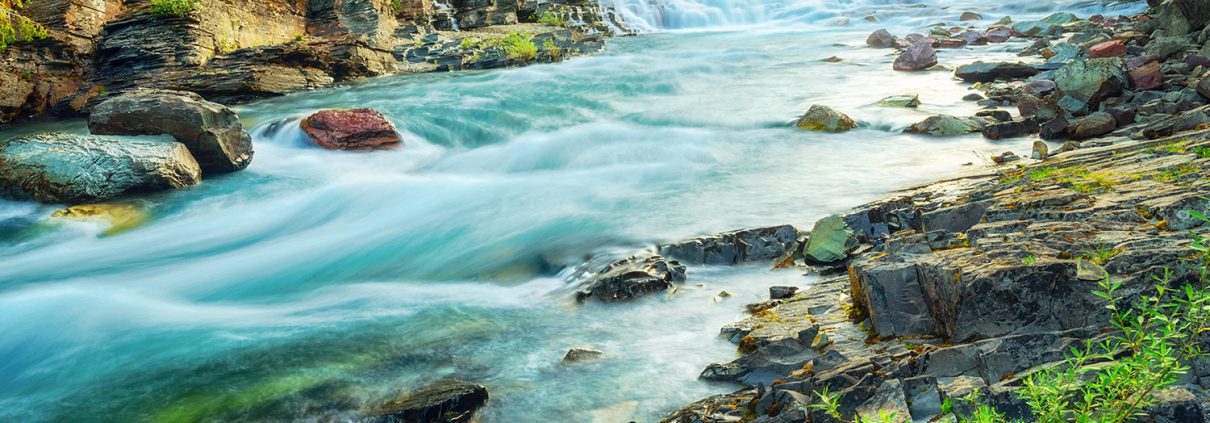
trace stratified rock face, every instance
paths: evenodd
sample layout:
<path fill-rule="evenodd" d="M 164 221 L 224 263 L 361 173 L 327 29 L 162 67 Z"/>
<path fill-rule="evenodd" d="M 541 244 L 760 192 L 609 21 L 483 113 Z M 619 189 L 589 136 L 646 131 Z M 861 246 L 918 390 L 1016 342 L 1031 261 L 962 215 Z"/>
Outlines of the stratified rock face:
<path fill-rule="evenodd" d="M 381 415 L 364 420 L 364 423 L 426 422 L 437 423 L 466 423 L 474 421 L 474 414 L 488 402 L 489 394 L 485 386 L 459 381 L 444 381 L 429 386 L 383 406 Z"/>
<path fill-rule="evenodd" d="M 850 117 L 827 106 L 817 105 L 813 105 L 804 116 L 801 117 L 796 123 L 796 127 L 803 130 L 827 132 L 843 132 L 857 127 L 857 124 Z"/>
<path fill-rule="evenodd" d="M 1127 82 L 1127 77 L 1124 63 L 1121 58 L 1102 58 L 1098 59 L 1077 59 L 1055 71 L 1054 81 L 1059 92 L 1087 104 L 1090 108 L 1094 108 L 1107 98 L 1121 93 Z"/>
<path fill-rule="evenodd" d="M 96 106 L 89 119 L 89 128 L 92 133 L 100 135 L 169 135 L 186 145 L 204 172 L 208 174 L 217 174 L 241 170 L 248 166 L 253 156 L 253 150 L 250 135 L 244 131 L 237 115 L 228 107 L 206 101 L 196 94 L 172 91 L 138 90 L 110 99 Z"/>
<path fill-rule="evenodd" d="M 921 40 L 914 43 L 902 54 L 893 62 L 893 69 L 897 71 L 922 71 L 938 64 L 936 52 L 929 41 L 925 40 Z"/>
<path fill-rule="evenodd" d="M 394 126 L 379 112 L 369 109 L 351 109 L 349 110 L 326 110 L 317 112 L 301 122 L 301 126 L 305 133 L 319 146 L 333 150 L 374 150 L 400 147 L 402 143 Z"/>
<path fill-rule="evenodd" d="M 691 264 L 734 265 L 748 262 L 773 260 L 783 256 L 793 249 L 797 242 L 798 232 L 792 225 L 742 230 L 697 238 L 661 247 L 660 254 Z"/>
<path fill-rule="evenodd" d="M 330 35 L 342 33 L 367 36 L 372 40 L 386 39 L 392 36 L 398 23 L 395 17 L 392 0 L 311 0 L 308 5 L 307 15 L 310 21 L 309 33 L 313 35 Z"/>
<path fill-rule="evenodd" d="M 836 215 L 832 215 L 817 222 L 812 230 L 804 252 L 805 256 L 817 262 L 824 263 L 836 262 L 847 258 L 849 253 L 858 247 L 858 240 L 854 232 L 846 223 L 843 217 Z"/>
<path fill-rule="evenodd" d="M 577 300 L 582 301 L 592 298 L 607 302 L 625 301 L 672 288 L 676 284 L 685 282 L 687 269 L 677 261 L 671 261 L 657 255 L 631 257 L 611 263 L 586 282 L 587 288 L 577 293 Z"/>
<path fill-rule="evenodd" d="M 201 170 L 186 147 L 168 137 L 113 137 L 67 134 L 38 134 L 11 139 L 0 144 L 0 196 L 21 200 L 35 200 L 45 202 L 89 202 L 113 198 L 128 193 L 185 188 L 200 183 Z"/>

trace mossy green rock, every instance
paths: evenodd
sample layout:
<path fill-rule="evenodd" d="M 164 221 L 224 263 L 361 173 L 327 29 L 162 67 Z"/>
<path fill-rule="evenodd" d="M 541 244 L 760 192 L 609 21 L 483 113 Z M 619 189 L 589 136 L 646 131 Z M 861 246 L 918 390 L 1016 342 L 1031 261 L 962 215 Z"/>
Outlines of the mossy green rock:
<path fill-rule="evenodd" d="M 806 257 L 817 262 L 830 263 L 845 259 L 858 245 L 858 241 L 854 232 L 839 215 L 831 215 L 817 222 L 811 232 L 809 240 L 804 252 Z"/>
<path fill-rule="evenodd" d="M 808 112 L 797 121 L 796 125 L 799 129 L 811 131 L 830 132 L 843 132 L 857 127 L 856 122 L 848 116 L 833 109 L 827 106 L 815 105 L 808 110 Z"/>
<path fill-rule="evenodd" d="M 921 103 L 918 94 L 904 94 L 902 95 L 897 95 L 888 97 L 881 100 L 876 103 L 878 106 L 889 107 L 912 108 L 918 107 Z"/>
<path fill-rule="evenodd" d="M 1091 108 L 1095 108 L 1102 100 L 1121 93 L 1127 82 L 1125 63 L 1121 58 L 1115 58 L 1079 59 L 1075 60 L 1055 71 L 1054 80 L 1058 89 L 1062 94 L 1079 100 L 1087 104 Z"/>

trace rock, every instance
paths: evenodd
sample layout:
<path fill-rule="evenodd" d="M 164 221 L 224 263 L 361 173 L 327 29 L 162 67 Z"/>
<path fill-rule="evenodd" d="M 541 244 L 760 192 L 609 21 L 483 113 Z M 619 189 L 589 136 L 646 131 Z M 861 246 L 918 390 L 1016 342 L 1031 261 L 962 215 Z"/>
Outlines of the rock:
<path fill-rule="evenodd" d="M 1135 123 L 1137 111 L 1133 106 L 1116 106 L 1107 108 L 1104 110 L 1115 118 L 1118 127 L 1121 127 Z"/>
<path fill-rule="evenodd" d="M 959 38 L 965 41 L 967 45 L 978 46 L 983 45 L 987 45 L 990 41 L 984 33 L 971 30 L 969 30 L 959 34 Z"/>
<path fill-rule="evenodd" d="M 106 236 L 115 235 L 141 226 L 149 220 L 148 215 L 134 205 L 117 203 L 99 203 L 73 206 L 53 212 L 52 218 L 66 220 L 101 221 L 109 226 L 101 235 Z"/>
<path fill-rule="evenodd" d="M 155 90 L 137 90 L 107 100 L 97 105 L 89 118 L 88 126 L 92 133 L 100 135 L 169 135 L 186 146 L 205 174 L 216 174 L 241 170 L 248 166 L 253 156 L 253 149 L 250 136 L 245 132 L 237 115 L 227 107 L 206 101 L 199 95 L 187 92 Z"/>
<path fill-rule="evenodd" d="M 1189 388 L 1178 386 L 1157 391 L 1155 395 L 1155 403 L 1149 407 L 1146 413 L 1155 423 L 1204 422 L 1209 418 L 1203 409 L 1197 396 Z"/>
<path fill-rule="evenodd" d="M 1079 259 L 1077 262 L 1077 271 L 1076 278 L 1085 281 L 1104 281 L 1109 275 L 1107 271 L 1101 266 L 1093 262 L 1087 260 Z"/>
<path fill-rule="evenodd" d="M 1049 148 L 1047 144 L 1043 141 L 1034 141 L 1032 148 L 1031 158 L 1035 160 L 1045 160 L 1049 158 Z"/>
<path fill-rule="evenodd" d="M 742 230 L 693 239 L 660 247 L 660 254 L 685 263 L 715 265 L 735 265 L 749 262 L 773 260 L 784 256 L 796 246 L 798 237 L 798 230 L 789 224 L 780 226 Z"/>
<path fill-rule="evenodd" d="M 1000 154 L 1001 155 L 992 156 L 991 159 L 995 164 L 1000 165 L 1013 162 L 1019 161 L 1021 158 L 1011 151 L 1007 151 Z"/>
<path fill-rule="evenodd" d="M 946 115 L 937 115 L 925 119 L 925 120 L 912 125 L 904 131 L 908 133 L 941 136 L 951 136 L 962 135 L 975 132 L 979 132 L 983 126 L 982 122 L 972 118 L 965 118 Z"/>
<path fill-rule="evenodd" d="M 982 131 L 985 138 L 995 140 L 1025 136 L 1038 130 L 1038 124 L 1034 119 L 992 123 L 985 126 Z"/>
<path fill-rule="evenodd" d="M 1122 40 L 1111 40 L 1096 45 L 1089 48 L 1089 58 L 1121 57 L 1126 55 L 1127 49 L 1125 44 Z"/>
<path fill-rule="evenodd" d="M 796 338 L 783 338 L 758 347 L 754 350 L 733 361 L 724 363 L 712 363 L 703 370 L 699 377 L 705 380 L 716 381 L 737 382 L 750 386 L 761 384 L 770 385 L 773 381 L 783 378 L 792 371 L 801 369 L 819 355 L 816 351 L 801 344 Z"/>
<path fill-rule="evenodd" d="M 919 71 L 924 70 L 938 64 L 936 52 L 929 41 L 917 41 L 905 50 L 906 51 L 894 60 L 893 69 L 897 71 Z"/>
<path fill-rule="evenodd" d="M 935 329 L 935 324 L 929 312 L 929 306 L 924 296 L 915 265 L 911 263 L 889 263 L 874 265 L 854 263 L 850 272 L 855 294 L 854 302 L 865 307 L 879 337 L 892 336 L 910 336 L 931 335 Z"/>
<path fill-rule="evenodd" d="M 100 201 L 131 193 L 184 188 L 199 184 L 202 171 L 185 145 L 174 141 L 171 137 L 120 137 L 50 133 L 18 137 L 0 143 L 0 197 L 53 203 L 70 202 L 75 203 Z"/>
<path fill-rule="evenodd" d="M 1161 71 L 1159 62 L 1149 62 L 1147 64 L 1130 71 L 1129 76 L 1135 90 L 1150 90 L 1158 88 L 1162 86 L 1164 82 L 1164 77 Z"/>
<path fill-rule="evenodd" d="M 1059 115 L 1054 118 L 1042 124 L 1039 130 L 1039 136 L 1044 139 L 1051 140 L 1060 139 L 1068 135 L 1069 123 L 1064 115 Z"/>
<path fill-rule="evenodd" d="M 798 292 L 800 288 L 793 286 L 773 286 L 769 288 L 770 292 L 770 299 L 774 300 L 790 298 Z"/>
<path fill-rule="evenodd" d="M 488 390 L 483 386 L 460 381 L 443 381 L 423 388 L 380 407 L 377 415 L 362 422 L 367 423 L 423 422 L 442 423 L 468 423 L 474 421 L 474 414 L 489 401 Z"/>
<path fill-rule="evenodd" d="M 1176 54 L 1185 50 L 1188 46 L 1188 41 L 1185 37 L 1167 36 L 1158 36 L 1151 39 L 1145 47 L 1143 57 L 1154 58 L 1162 61 Z"/>
<path fill-rule="evenodd" d="M 980 101 L 984 99 L 985 98 L 981 95 L 976 93 L 966 94 L 962 99 L 964 101 Z"/>
<path fill-rule="evenodd" d="M 965 11 L 960 16 L 960 21 L 968 21 L 981 20 L 984 18 L 980 14 L 973 12 Z"/>
<path fill-rule="evenodd" d="M 1120 94 L 1126 84 L 1126 73 L 1123 61 L 1119 58 L 1103 58 L 1099 59 L 1077 59 L 1055 71 L 1054 80 L 1059 91 L 1066 96 L 1069 96 L 1086 104 L 1090 107 L 1097 107 L 1104 99 Z"/>
<path fill-rule="evenodd" d="M 1078 140 L 1092 138 L 1107 134 L 1113 131 L 1117 126 L 1116 119 L 1110 114 L 1103 112 L 1096 112 L 1075 121 L 1069 129 L 1072 137 Z"/>
<path fill-rule="evenodd" d="M 819 105 L 814 105 L 797 121 L 795 126 L 802 130 L 826 132 L 843 132 L 857 127 L 857 124 L 850 117 L 827 106 Z"/>
<path fill-rule="evenodd" d="M 602 352 L 598 350 L 589 348 L 571 348 L 566 354 L 562 360 L 563 363 L 572 363 L 588 361 L 597 359 L 604 355 Z"/>
<path fill-rule="evenodd" d="M 1210 20 L 1210 5 L 1204 0 L 1167 0 L 1163 1 L 1148 2 L 1154 6 L 1154 16 L 1157 26 L 1169 34 L 1176 34 L 1181 35 L 1202 29 Z"/>
<path fill-rule="evenodd" d="M 605 302 L 614 302 L 631 300 L 652 293 L 666 290 L 686 281 L 686 268 L 677 261 L 670 261 L 659 255 L 640 255 L 616 261 L 610 264 L 584 283 L 587 287 L 576 294 L 577 300 L 582 302 L 592 297 Z"/>
<path fill-rule="evenodd" d="M 910 421 L 911 416 L 901 382 L 897 379 L 892 379 L 882 382 L 871 398 L 856 408 L 856 412 L 865 421 L 878 421 L 885 416 L 895 416 L 893 421 Z"/>
<path fill-rule="evenodd" d="M 1210 77 L 1203 77 L 1197 84 L 1196 89 L 1199 94 L 1208 99 L 1210 99 Z"/>
<path fill-rule="evenodd" d="M 1026 94 L 1034 96 L 1044 96 L 1056 90 L 1057 86 L 1052 80 L 1040 79 L 1032 81 L 1025 86 L 1024 90 Z"/>
<path fill-rule="evenodd" d="M 1008 41 L 1012 36 L 1013 32 L 1012 28 L 1005 26 L 998 26 L 990 29 L 984 34 L 990 43 L 1002 43 Z"/>
<path fill-rule="evenodd" d="M 918 94 L 904 94 L 900 95 L 890 96 L 878 101 L 876 104 L 880 106 L 889 107 L 916 108 L 921 104 Z"/>
<path fill-rule="evenodd" d="M 976 113 L 976 116 L 988 119 L 994 122 L 1009 122 L 1013 120 L 1013 118 L 1010 112 L 1003 110 L 983 110 Z"/>
<path fill-rule="evenodd" d="M 363 151 L 396 148 L 400 146 L 402 142 L 393 124 L 380 113 L 370 109 L 352 109 L 348 110 L 323 110 L 312 115 L 301 122 L 302 129 L 315 143 L 324 148 L 332 150 L 359 150 Z"/>
<path fill-rule="evenodd" d="M 885 29 L 879 29 L 874 32 L 867 38 L 866 42 L 869 47 L 878 48 L 888 48 L 895 47 L 896 43 L 896 38 Z"/>
<path fill-rule="evenodd" d="M 971 64 L 959 66 L 954 75 L 967 82 L 990 82 L 1000 79 L 1017 79 L 1030 77 L 1039 73 L 1039 70 L 1023 63 L 987 63 L 979 61 Z"/>
<path fill-rule="evenodd" d="M 844 219 L 838 215 L 832 215 L 818 221 L 812 230 L 804 253 L 805 257 L 820 263 L 833 263 L 847 258 L 849 253 L 856 249 L 858 245 L 858 241 L 852 229 L 846 224 Z"/>

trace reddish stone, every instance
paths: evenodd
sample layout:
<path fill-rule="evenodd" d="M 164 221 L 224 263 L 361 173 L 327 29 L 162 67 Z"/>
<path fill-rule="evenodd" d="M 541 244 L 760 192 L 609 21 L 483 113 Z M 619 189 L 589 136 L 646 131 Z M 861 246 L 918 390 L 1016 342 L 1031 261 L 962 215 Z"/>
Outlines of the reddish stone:
<path fill-rule="evenodd" d="M 953 49 L 964 47 L 967 43 L 964 39 L 958 38 L 943 38 L 938 40 L 937 46 L 938 48 Z"/>
<path fill-rule="evenodd" d="M 372 150 L 396 148 L 403 144 L 394 126 L 379 112 L 369 109 L 352 109 L 350 110 L 324 110 L 316 113 L 301 122 L 302 130 L 318 145 L 329 150 Z"/>
<path fill-rule="evenodd" d="M 1010 27 L 1002 26 L 989 29 L 986 34 L 986 38 L 993 43 L 1002 43 L 1008 41 L 1012 36 L 1013 32 Z"/>
<path fill-rule="evenodd" d="M 1089 49 L 1089 57 L 1092 58 L 1119 57 L 1126 55 L 1127 49 L 1125 43 L 1120 40 L 1113 40 L 1101 43 L 1094 46 Z"/>
<path fill-rule="evenodd" d="M 1136 90 L 1151 90 L 1159 87 L 1163 85 L 1164 81 L 1159 62 L 1151 62 L 1129 72 L 1130 78 Z"/>

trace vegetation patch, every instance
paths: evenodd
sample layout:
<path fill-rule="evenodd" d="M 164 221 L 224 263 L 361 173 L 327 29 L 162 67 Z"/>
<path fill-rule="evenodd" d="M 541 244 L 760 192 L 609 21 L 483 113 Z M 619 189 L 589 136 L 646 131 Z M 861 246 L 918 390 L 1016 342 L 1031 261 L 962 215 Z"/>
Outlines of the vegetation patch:
<path fill-rule="evenodd" d="M 149 7 L 149 11 L 154 15 L 164 17 L 186 17 L 198 8 L 198 0 L 152 0 Z"/>
<path fill-rule="evenodd" d="M 569 25 L 568 21 L 558 14 L 550 10 L 548 10 L 539 17 L 538 22 L 539 23 L 552 26 L 565 27 Z"/>
<path fill-rule="evenodd" d="M 19 42 L 30 42 L 47 38 L 49 34 L 45 27 L 18 13 L 17 11 L 29 4 L 30 0 L 0 0 L 0 51 L 6 50 L 9 46 Z"/>
<path fill-rule="evenodd" d="M 495 47 L 499 48 L 508 59 L 519 62 L 530 62 L 536 58 L 538 50 L 536 45 L 533 40 L 534 34 L 527 32 L 513 32 L 496 42 Z"/>
<path fill-rule="evenodd" d="M 1102 245 L 1085 250 L 1084 253 L 1079 257 L 1090 262 L 1100 265 L 1104 265 L 1110 260 L 1123 252 L 1125 250 L 1118 248 L 1114 248 L 1110 246 Z"/>
<path fill-rule="evenodd" d="M 1166 183 L 1175 181 L 1180 179 L 1184 176 L 1198 172 L 1200 168 L 1194 164 L 1188 163 L 1179 166 L 1159 171 L 1151 175 L 1151 179 L 1157 182 Z"/>

